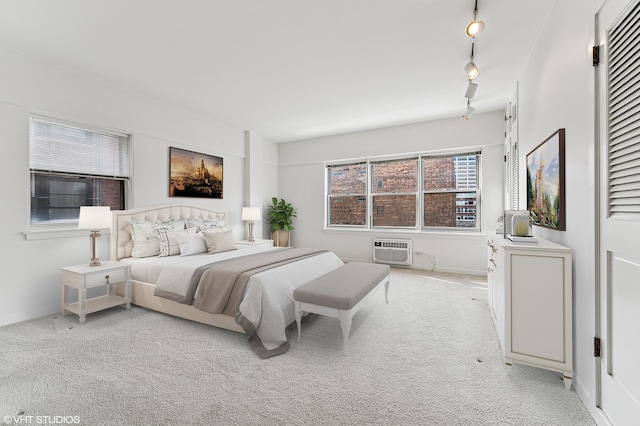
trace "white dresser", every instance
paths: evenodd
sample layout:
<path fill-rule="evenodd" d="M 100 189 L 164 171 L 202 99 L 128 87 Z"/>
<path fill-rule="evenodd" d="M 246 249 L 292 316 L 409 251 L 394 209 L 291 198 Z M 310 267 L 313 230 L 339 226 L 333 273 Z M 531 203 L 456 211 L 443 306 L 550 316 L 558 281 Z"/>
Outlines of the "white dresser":
<path fill-rule="evenodd" d="M 515 362 L 562 372 L 566 389 L 570 389 L 573 375 L 572 360 L 572 258 L 571 249 L 537 237 L 537 243 L 513 243 L 496 234 L 489 234 L 488 239 L 488 302 L 506 365 L 510 365 Z"/>

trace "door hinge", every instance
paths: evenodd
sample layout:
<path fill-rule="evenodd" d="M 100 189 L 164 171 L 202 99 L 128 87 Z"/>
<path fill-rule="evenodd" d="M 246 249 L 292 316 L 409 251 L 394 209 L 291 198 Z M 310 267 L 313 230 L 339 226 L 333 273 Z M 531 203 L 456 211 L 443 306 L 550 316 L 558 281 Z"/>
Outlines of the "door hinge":
<path fill-rule="evenodd" d="M 507 155 L 504 155 L 504 161 L 506 164 L 507 160 Z"/>
<path fill-rule="evenodd" d="M 601 355 L 601 339 L 598 337 L 594 337 L 594 357 L 598 357 L 598 359 Z"/>
<path fill-rule="evenodd" d="M 599 45 L 597 46 L 593 46 L 592 49 L 592 64 L 594 67 L 599 65 L 600 63 L 600 47 Z"/>

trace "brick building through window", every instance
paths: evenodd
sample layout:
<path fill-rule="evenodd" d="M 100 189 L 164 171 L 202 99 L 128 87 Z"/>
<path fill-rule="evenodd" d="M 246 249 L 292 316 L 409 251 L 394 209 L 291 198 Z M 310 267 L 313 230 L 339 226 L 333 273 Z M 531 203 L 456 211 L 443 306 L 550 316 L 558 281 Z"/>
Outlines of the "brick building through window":
<path fill-rule="evenodd" d="M 379 161 L 370 161 L 351 164 L 327 166 L 328 174 L 328 226 L 336 226 L 426 228 L 477 228 L 479 200 L 478 173 L 479 153 L 470 153 L 461 155 L 425 156 Z M 370 210 L 371 223 L 367 226 L 367 215 Z M 417 218 L 421 218 L 422 223 L 418 223 Z"/>

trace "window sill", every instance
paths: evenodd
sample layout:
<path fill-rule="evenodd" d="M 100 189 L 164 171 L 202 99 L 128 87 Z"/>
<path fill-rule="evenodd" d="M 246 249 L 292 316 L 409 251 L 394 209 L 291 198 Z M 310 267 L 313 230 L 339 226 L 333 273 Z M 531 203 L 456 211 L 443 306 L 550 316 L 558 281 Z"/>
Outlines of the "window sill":
<path fill-rule="evenodd" d="M 359 235 L 368 234 L 377 236 L 380 235 L 409 235 L 421 238 L 471 239 L 486 239 L 486 234 L 481 231 L 424 231 L 412 229 L 368 229 L 346 228 L 337 229 L 335 228 L 324 228 L 323 232 L 329 233 Z"/>
<path fill-rule="evenodd" d="M 30 229 L 24 232 L 25 239 L 29 241 L 34 240 L 55 239 L 60 238 L 83 237 L 87 237 L 91 231 L 85 229 L 69 228 L 58 229 L 54 228 L 43 228 L 41 229 Z M 108 236 L 111 232 L 108 230 L 101 230 L 101 236 Z"/>

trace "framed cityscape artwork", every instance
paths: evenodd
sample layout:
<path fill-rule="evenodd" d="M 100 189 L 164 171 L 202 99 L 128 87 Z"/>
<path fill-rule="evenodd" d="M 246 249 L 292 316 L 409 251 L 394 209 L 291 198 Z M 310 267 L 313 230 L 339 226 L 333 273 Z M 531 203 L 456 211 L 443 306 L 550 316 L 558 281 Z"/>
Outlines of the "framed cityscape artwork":
<path fill-rule="evenodd" d="M 172 147 L 170 147 L 170 176 L 169 197 L 191 197 L 223 199 L 223 158 L 219 157 Z"/>
<path fill-rule="evenodd" d="M 526 156 L 527 178 L 527 208 L 531 218 L 532 224 L 562 231 L 566 231 L 565 190 L 565 129 L 561 128 L 555 132 Z"/>

